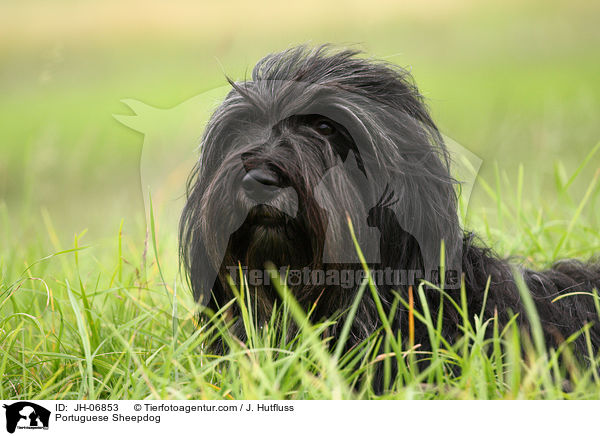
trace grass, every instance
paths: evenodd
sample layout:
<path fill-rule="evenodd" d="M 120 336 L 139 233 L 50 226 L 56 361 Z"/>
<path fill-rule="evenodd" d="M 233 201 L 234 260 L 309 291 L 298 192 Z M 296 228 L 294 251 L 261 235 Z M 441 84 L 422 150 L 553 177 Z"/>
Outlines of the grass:
<path fill-rule="evenodd" d="M 428 353 L 404 340 L 410 332 L 395 332 L 386 327 L 389 315 L 377 304 L 384 328 L 351 352 L 342 354 L 343 344 L 349 329 L 345 326 L 339 342 L 330 351 L 325 331 L 332 320 L 312 325 L 284 287 L 278 286 L 284 302 L 265 326 L 256 325 L 247 306 L 247 289 L 242 285 L 233 304 L 240 304 L 248 339 L 242 342 L 228 334 L 225 319 L 216 313 L 211 323 L 195 326 L 195 305 L 173 269 L 162 269 L 160 261 L 173 255 L 161 252 L 157 241 L 153 216 L 145 243 L 138 245 L 128 239 L 123 227 L 119 228 L 111 249 L 95 253 L 94 247 L 82 245 L 85 234 L 75 236 L 71 247 L 26 263 L 47 247 L 30 245 L 17 261 L 12 250 L 4 248 L 0 260 L 0 373 L 0 399 L 134 399 L 138 398 L 235 399 L 376 399 L 369 382 L 376 363 L 384 363 L 388 389 L 380 398 L 409 399 L 512 399 L 600 398 L 599 357 L 590 355 L 590 366 L 579 366 L 566 346 L 547 352 L 527 289 L 520 289 L 533 326 L 533 338 L 518 330 L 515 320 L 500 331 L 496 318 L 462 317 L 463 337 L 450 345 L 440 335 L 441 324 L 424 308 L 423 313 L 414 312 L 415 322 L 426 322 L 434 348 Z M 481 181 L 496 206 L 504 224 L 514 230 L 504 238 L 504 246 L 516 246 L 525 254 L 524 263 L 543 258 L 542 265 L 552 260 L 548 253 L 575 254 L 598 252 L 598 227 L 588 221 L 586 205 L 600 196 L 598 170 L 581 199 L 571 198 L 568 189 L 578 171 L 569 178 L 557 177 L 557 197 L 564 200 L 564 206 L 552 212 L 528 207 L 513 199 L 522 197 L 520 182 L 514 189 L 502 184 L 501 172 L 495 188 Z M 230 351 L 221 357 L 206 353 L 206 344 L 219 335 L 228 345 Z M 289 342 L 276 326 L 293 321 L 301 326 L 299 335 Z M 478 215 L 477 226 L 493 236 L 502 229 L 490 226 L 483 214 Z M 363 283 L 360 294 L 377 301 L 377 291 L 370 280 Z M 423 288 L 417 288 L 414 297 L 424 302 Z M 391 362 L 398 366 L 397 377 L 391 378 Z M 464 298 L 454 304 L 466 314 Z M 9 221 L 4 213 L 6 236 L 10 237 Z M 51 222 L 47 222 L 48 239 L 53 240 Z M 424 369 L 415 365 L 420 359 L 429 362 Z M 413 305 L 399 296 L 396 304 Z M 374 352 L 382 344 L 384 353 Z"/>

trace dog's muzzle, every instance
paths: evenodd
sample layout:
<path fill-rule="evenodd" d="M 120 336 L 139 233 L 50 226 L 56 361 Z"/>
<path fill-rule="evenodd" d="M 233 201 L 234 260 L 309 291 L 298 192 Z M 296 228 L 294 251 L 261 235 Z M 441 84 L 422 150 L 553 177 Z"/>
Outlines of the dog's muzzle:
<path fill-rule="evenodd" d="M 262 169 L 252 169 L 244 176 L 241 183 L 244 193 L 251 199 L 257 202 L 266 202 L 273 198 L 276 195 L 280 188 L 280 179 L 276 174 L 270 171 Z"/>

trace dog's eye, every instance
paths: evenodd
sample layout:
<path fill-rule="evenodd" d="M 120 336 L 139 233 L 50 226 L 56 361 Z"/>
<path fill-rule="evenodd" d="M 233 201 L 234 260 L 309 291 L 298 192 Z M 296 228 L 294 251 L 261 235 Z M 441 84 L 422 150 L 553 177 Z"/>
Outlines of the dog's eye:
<path fill-rule="evenodd" d="M 333 124 L 329 121 L 325 120 L 320 120 L 315 123 L 314 127 L 317 132 L 322 135 L 327 136 L 331 135 L 335 133 L 335 128 Z"/>

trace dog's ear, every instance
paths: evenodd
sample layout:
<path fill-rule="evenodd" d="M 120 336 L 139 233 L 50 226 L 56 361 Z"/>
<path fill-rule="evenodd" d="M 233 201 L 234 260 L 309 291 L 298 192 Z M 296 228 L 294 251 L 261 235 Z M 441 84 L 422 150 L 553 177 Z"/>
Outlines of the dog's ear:
<path fill-rule="evenodd" d="M 202 305 L 209 305 L 214 285 L 217 280 L 218 272 L 212 267 L 201 237 L 189 242 L 189 253 L 185 263 L 189 280 L 193 293 L 194 298 L 196 302 Z"/>
<path fill-rule="evenodd" d="M 182 211 L 179 226 L 179 248 L 180 264 L 192 290 L 195 301 L 202 305 L 207 305 L 210 299 L 211 289 L 217 277 L 217 272 L 213 265 L 211 264 L 199 223 L 200 219 L 199 212 L 200 208 L 199 201 L 201 197 L 200 191 L 197 187 L 197 173 L 192 173 L 188 186 L 188 199 Z"/>
<path fill-rule="evenodd" d="M 451 277 L 460 277 L 462 262 L 462 237 L 456 207 L 454 187 L 451 182 L 424 176 L 412 175 L 408 177 L 401 177 L 401 182 L 398 187 L 401 198 L 392 208 L 402 228 L 413 237 L 417 244 L 422 257 L 425 279 L 434 282 L 438 280 L 437 273 L 442 263 L 447 273 L 452 270 Z"/>

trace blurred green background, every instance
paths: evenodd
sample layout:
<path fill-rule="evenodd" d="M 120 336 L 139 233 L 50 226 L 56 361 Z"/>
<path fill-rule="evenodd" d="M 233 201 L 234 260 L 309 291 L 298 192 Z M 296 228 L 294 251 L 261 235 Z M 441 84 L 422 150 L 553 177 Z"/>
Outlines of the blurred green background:
<path fill-rule="evenodd" d="M 225 73 L 236 80 L 247 76 L 253 64 L 266 53 L 301 43 L 355 45 L 370 54 L 411 69 L 442 131 L 484 160 L 480 176 L 493 182 L 499 168 L 499 178 L 511 182 L 517 175 L 519 162 L 524 162 L 524 200 L 534 204 L 561 203 L 552 193 L 556 172 L 572 173 L 600 138 L 600 3 L 591 1 L 504 1 L 478 2 L 471 0 L 387 1 L 219 2 L 134 0 L 120 1 L 1 1 L 0 6 L 0 198 L 5 222 L 11 222 L 0 238 L 20 243 L 46 237 L 40 226 L 55 227 L 59 241 L 71 242 L 73 234 L 89 228 L 87 239 L 93 242 L 117 231 L 120 221 L 143 237 L 143 205 L 139 169 L 142 135 L 118 123 L 111 114 L 130 112 L 119 100 L 131 97 L 165 109 L 203 92 L 226 84 Z M 570 189 L 576 198 L 586 189 L 600 161 L 597 155 Z M 480 213 L 491 203 L 483 190 L 476 186 L 470 210 Z M 598 195 L 594 195 L 586 213 L 596 216 L 590 222 L 598 224 Z"/>

